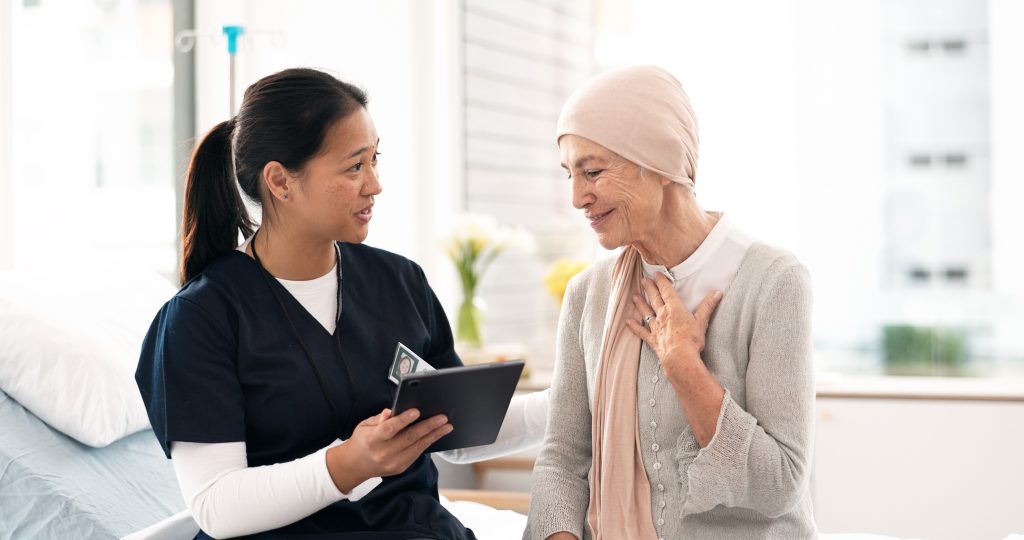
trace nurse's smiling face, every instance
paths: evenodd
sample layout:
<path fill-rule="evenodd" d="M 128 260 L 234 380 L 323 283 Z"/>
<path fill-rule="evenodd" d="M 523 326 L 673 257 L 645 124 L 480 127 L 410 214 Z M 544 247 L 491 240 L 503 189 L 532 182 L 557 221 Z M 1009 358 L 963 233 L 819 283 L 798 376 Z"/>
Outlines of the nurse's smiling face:
<path fill-rule="evenodd" d="M 345 242 L 359 243 L 365 240 L 373 213 L 374 197 L 383 191 L 378 179 L 377 164 L 379 138 L 371 117 L 364 108 L 358 107 L 355 112 L 342 119 L 329 128 L 319 152 L 307 162 L 301 171 L 295 171 L 290 191 L 290 217 L 300 221 L 304 229 L 318 237 Z"/>

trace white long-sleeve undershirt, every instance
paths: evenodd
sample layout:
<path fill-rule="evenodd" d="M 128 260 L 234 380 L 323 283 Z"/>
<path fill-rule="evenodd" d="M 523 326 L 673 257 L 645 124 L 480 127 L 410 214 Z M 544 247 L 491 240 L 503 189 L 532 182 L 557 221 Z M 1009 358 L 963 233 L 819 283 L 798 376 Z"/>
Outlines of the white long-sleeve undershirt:
<path fill-rule="evenodd" d="M 193 517 L 205 533 L 214 538 L 239 536 L 276 529 L 298 521 L 337 501 L 346 500 L 357 501 L 381 483 L 381 477 L 372 478 L 360 484 L 349 493 L 339 491 L 330 476 L 326 463 L 326 450 L 343 442 L 338 440 L 313 454 L 289 462 L 259 467 L 248 467 L 245 442 L 213 443 L 171 442 L 172 459 L 182 493 Z M 440 456 L 447 461 L 458 464 L 470 463 L 504 456 L 539 446 L 543 441 L 547 418 L 549 390 L 513 397 L 495 442 L 489 445 L 439 452 Z"/>
<path fill-rule="evenodd" d="M 544 441 L 548 411 L 549 389 L 537 392 L 513 397 L 495 442 L 488 445 L 452 450 L 439 453 L 440 457 L 452 463 L 459 464 L 471 463 L 505 456 L 540 446 Z"/>
<path fill-rule="evenodd" d="M 245 442 L 213 443 L 171 442 L 172 461 L 182 493 L 193 517 L 205 533 L 214 538 L 234 537 L 277 529 L 300 520 L 338 501 L 345 500 L 357 501 L 381 483 L 381 477 L 372 478 L 358 485 L 349 493 L 341 492 L 334 483 L 327 468 L 326 455 L 328 449 L 344 442 L 338 440 L 317 452 L 289 462 L 257 467 L 248 467 Z"/>

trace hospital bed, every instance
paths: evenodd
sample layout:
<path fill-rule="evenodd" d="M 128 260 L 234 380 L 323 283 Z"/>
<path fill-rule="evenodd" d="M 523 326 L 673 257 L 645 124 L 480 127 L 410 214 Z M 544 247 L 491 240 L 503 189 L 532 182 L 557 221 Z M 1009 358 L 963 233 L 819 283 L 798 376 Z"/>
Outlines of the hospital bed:
<path fill-rule="evenodd" d="M 130 435 L 104 448 L 93 448 L 80 443 L 47 425 L 5 393 L 0 390 L 0 538 L 36 538 L 41 540 L 77 538 L 118 538 L 147 527 L 183 509 L 184 505 L 169 461 L 165 459 L 151 431 L 144 431 Z"/>
<path fill-rule="evenodd" d="M 106 539 L 121 538 L 163 540 L 191 538 L 198 529 L 187 514 L 170 461 L 165 458 L 152 432 L 148 430 L 130 435 L 104 448 L 93 448 L 82 444 L 47 425 L 5 393 L 0 390 L 0 538 L 51 540 L 74 538 Z M 520 538 L 526 515 L 504 508 L 525 509 L 528 499 L 526 494 L 473 490 L 443 490 L 444 504 L 483 539 Z"/>

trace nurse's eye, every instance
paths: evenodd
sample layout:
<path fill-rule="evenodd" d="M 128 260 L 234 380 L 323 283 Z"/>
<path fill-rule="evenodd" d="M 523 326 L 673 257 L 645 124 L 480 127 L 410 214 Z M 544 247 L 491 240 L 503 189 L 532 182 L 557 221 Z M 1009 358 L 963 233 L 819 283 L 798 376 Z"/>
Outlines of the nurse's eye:
<path fill-rule="evenodd" d="M 381 152 L 375 152 L 373 155 L 372 162 L 374 165 L 378 163 L 379 159 L 378 158 L 381 154 Z"/>
<path fill-rule="evenodd" d="M 350 172 L 359 172 L 364 164 L 362 162 L 358 162 L 352 167 L 347 171 Z"/>

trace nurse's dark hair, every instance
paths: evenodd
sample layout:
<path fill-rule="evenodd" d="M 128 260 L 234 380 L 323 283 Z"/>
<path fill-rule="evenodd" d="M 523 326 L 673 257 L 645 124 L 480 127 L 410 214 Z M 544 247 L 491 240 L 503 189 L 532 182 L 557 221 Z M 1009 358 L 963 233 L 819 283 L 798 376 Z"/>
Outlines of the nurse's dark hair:
<path fill-rule="evenodd" d="M 194 149 L 185 182 L 182 227 L 180 280 L 183 284 L 198 274 L 213 260 L 237 247 L 239 232 L 247 238 L 254 232 L 256 225 L 246 208 L 238 188 L 255 204 L 262 205 L 262 172 L 268 162 L 277 161 L 290 171 L 300 172 L 309 160 L 320 152 L 330 127 L 368 103 L 365 92 L 326 73 L 312 69 L 298 68 L 281 71 L 260 79 L 246 90 L 237 117 L 217 124 Z"/>

